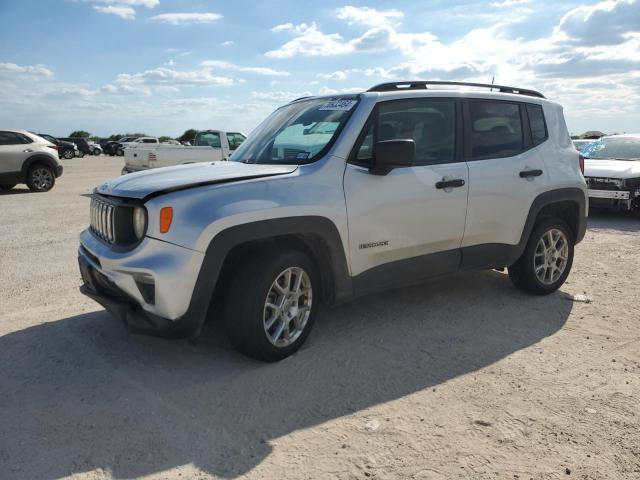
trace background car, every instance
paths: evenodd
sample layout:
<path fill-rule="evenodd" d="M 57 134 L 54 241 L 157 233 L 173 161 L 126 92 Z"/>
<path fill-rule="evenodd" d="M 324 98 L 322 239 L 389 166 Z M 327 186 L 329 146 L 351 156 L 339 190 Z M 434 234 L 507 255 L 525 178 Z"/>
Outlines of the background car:
<path fill-rule="evenodd" d="M 57 145 L 38 135 L 22 130 L 1 130 L 0 135 L 0 190 L 9 190 L 19 183 L 26 183 L 31 191 L 44 192 L 50 190 L 55 185 L 55 179 L 61 175 L 63 169 L 58 160 Z"/>
<path fill-rule="evenodd" d="M 585 147 L 589 145 L 595 141 L 596 140 L 590 139 L 573 139 L 572 142 L 575 147 L 578 151 L 580 151 Z"/>
<path fill-rule="evenodd" d="M 92 153 L 91 149 L 87 140 L 87 139 L 79 137 L 68 137 L 59 139 L 61 140 L 74 143 L 78 148 L 78 157 L 82 158 L 86 154 L 88 155 Z"/>
<path fill-rule="evenodd" d="M 96 156 L 101 154 L 103 151 L 102 146 L 97 143 L 93 142 L 89 142 L 90 152 L 91 154 Z"/>
<path fill-rule="evenodd" d="M 640 212 L 640 134 L 609 135 L 595 141 L 583 149 L 581 153 L 585 158 L 585 179 L 587 183 L 590 206 L 620 210 Z"/>
<path fill-rule="evenodd" d="M 78 156 L 78 148 L 76 144 L 72 142 L 65 141 L 48 134 L 38 133 L 33 135 L 37 135 L 45 139 L 58 147 L 57 149 L 59 158 L 71 159 Z"/>

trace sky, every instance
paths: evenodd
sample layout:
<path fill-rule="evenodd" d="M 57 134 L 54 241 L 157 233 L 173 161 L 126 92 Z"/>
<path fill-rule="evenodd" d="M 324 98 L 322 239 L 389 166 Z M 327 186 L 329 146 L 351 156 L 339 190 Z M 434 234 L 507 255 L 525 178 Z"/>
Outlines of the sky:
<path fill-rule="evenodd" d="M 369 1 L 365 2 L 325 0 L 315 3 L 293 0 L 255 1 L 95 0 L 0 0 L 0 128 L 20 128 L 63 136 L 78 128 L 99 136 L 128 132 L 175 136 L 190 128 L 249 132 L 278 106 L 301 96 L 362 91 L 380 82 L 396 80 L 455 80 L 502 84 L 536 89 L 563 105 L 571 134 L 592 130 L 608 132 L 640 132 L 640 0 L 575 1 L 491 0 Z"/>

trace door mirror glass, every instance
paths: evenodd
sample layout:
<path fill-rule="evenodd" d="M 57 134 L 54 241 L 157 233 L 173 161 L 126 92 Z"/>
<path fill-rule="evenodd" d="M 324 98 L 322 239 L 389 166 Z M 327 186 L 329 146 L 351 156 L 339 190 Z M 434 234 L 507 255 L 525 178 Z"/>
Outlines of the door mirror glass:
<path fill-rule="evenodd" d="M 416 148 L 414 140 L 410 139 L 395 139 L 393 140 L 386 140 L 380 141 L 375 144 L 374 164 L 370 169 L 371 173 L 379 175 L 385 175 L 395 168 L 414 166 Z"/>

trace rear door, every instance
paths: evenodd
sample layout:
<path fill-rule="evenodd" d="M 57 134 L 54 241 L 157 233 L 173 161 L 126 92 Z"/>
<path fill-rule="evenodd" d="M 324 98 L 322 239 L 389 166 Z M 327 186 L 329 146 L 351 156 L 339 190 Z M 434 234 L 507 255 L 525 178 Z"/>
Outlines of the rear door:
<path fill-rule="evenodd" d="M 16 173 L 21 171 L 23 162 L 34 150 L 28 147 L 31 140 L 24 136 L 13 132 L 4 131 L 0 131 L 0 174 Z"/>
<path fill-rule="evenodd" d="M 462 246 L 467 247 L 490 244 L 513 245 L 519 243 L 526 219 L 533 201 L 548 186 L 548 174 L 545 170 L 543 155 L 537 145 L 547 140 L 547 133 L 541 106 L 533 104 L 527 109 L 527 103 L 489 99 L 469 99 L 464 102 L 465 134 L 465 155 L 469 168 L 469 202 L 465 231 Z M 530 125 L 535 126 L 533 139 Z"/>
<path fill-rule="evenodd" d="M 467 205 L 468 173 L 466 164 L 462 158 L 460 128 L 461 106 L 455 99 L 432 97 L 386 101 L 378 104 L 362 135 L 346 168 L 344 179 L 344 187 L 348 218 L 351 274 L 356 278 L 356 288 L 372 289 L 405 283 L 443 273 L 449 273 L 458 269 L 460 258 L 460 245 L 463 235 Z M 416 160 L 414 167 L 396 168 L 385 176 L 371 174 L 368 167 L 373 163 L 374 145 L 378 140 L 413 139 L 416 145 Z"/>

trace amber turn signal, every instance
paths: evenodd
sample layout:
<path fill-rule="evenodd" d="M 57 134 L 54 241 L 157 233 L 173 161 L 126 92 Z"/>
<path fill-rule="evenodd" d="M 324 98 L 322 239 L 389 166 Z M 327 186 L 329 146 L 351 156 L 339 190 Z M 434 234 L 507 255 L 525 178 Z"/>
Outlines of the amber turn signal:
<path fill-rule="evenodd" d="M 172 207 L 163 207 L 160 211 L 160 233 L 164 233 L 168 232 L 171 226 L 173 216 L 173 212 Z"/>

